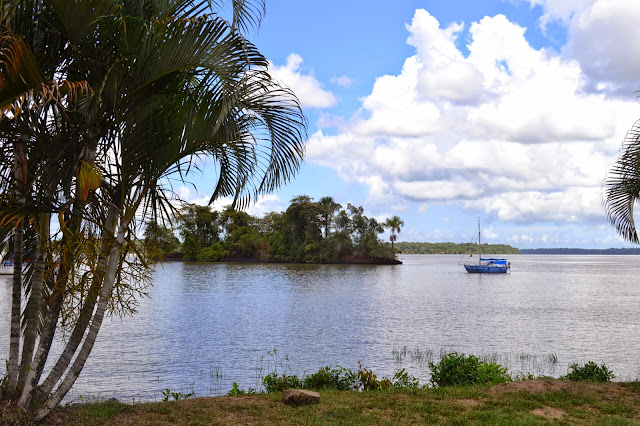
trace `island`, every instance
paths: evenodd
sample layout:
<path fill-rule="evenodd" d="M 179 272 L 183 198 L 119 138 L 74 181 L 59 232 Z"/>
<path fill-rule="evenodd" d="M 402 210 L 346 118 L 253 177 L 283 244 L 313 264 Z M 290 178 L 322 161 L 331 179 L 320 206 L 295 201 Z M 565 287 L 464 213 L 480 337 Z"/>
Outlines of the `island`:
<path fill-rule="evenodd" d="M 389 227 L 393 238 L 400 227 L 396 224 L 392 226 L 365 215 L 363 208 L 349 204 L 344 208 L 330 197 L 324 197 L 317 201 L 306 195 L 294 197 L 285 212 L 269 212 L 260 217 L 255 217 L 243 211 L 228 206 L 221 211 L 212 210 L 209 206 L 186 204 L 175 214 L 175 227 L 153 221 L 147 221 L 142 242 L 147 256 L 152 259 L 183 260 L 206 262 L 262 262 L 336 264 L 371 264 L 390 265 L 403 263 L 396 258 L 392 239 L 391 244 L 379 239 L 385 227 Z"/>

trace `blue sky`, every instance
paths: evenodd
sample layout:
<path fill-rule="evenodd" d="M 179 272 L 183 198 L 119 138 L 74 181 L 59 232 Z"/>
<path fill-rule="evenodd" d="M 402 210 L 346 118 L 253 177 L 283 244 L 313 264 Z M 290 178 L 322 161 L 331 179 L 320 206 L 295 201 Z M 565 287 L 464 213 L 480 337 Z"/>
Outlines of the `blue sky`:
<path fill-rule="evenodd" d="M 618 154 L 624 135 L 640 114 L 635 91 L 639 90 L 640 52 L 640 2 L 625 0 L 398 0 L 394 1 L 352 0 L 313 2 L 290 0 L 267 0 L 267 12 L 259 31 L 248 36 L 271 62 L 270 72 L 296 92 L 310 121 L 306 160 L 294 182 L 261 200 L 248 211 L 253 214 L 284 209 L 295 195 L 332 196 L 338 203 L 364 206 L 366 214 L 381 219 L 396 214 L 406 222 L 399 241 L 469 242 L 480 216 L 486 241 L 520 247 L 577 247 L 600 248 L 628 246 L 608 224 L 601 202 L 601 183 Z M 209 199 L 205 182 L 181 193 L 190 202 Z"/>

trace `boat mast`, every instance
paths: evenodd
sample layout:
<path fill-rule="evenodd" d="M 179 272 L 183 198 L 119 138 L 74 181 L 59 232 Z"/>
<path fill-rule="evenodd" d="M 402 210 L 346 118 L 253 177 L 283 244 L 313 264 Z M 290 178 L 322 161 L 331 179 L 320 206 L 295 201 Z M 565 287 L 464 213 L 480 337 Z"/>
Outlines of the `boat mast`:
<path fill-rule="evenodd" d="M 481 234 L 480 223 L 480 219 L 478 216 L 478 235 L 479 253 L 479 258 L 478 263 L 480 266 L 481 262 Z"/>

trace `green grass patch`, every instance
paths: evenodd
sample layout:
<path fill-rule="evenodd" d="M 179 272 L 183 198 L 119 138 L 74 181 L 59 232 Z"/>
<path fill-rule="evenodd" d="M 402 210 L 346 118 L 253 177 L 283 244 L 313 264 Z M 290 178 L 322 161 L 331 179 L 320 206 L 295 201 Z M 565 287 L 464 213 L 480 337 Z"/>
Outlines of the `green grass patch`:
<path fill-rule="evenodd" d="M 508 383 L 494 386 L 482 385 L 410 389 L 392 389 L 366 392 L 356 391 L 320 390 L 321 399 L 318 405 L 293 407 L 282 404 L 282 393 L 259 394 L 190 399 L 186 400 L 129 405 L 110 402 L 88 404 L 59 408 L 46 420 L 50 424 L 117 425 L 124 424 L 140 425 L 261 424 L 298 424 L 302 425 L 353 424 L 371 425 L 416 423 L 425 424 L 542 424 L 548 423 L 624 425 L 640 423 L 640 385 L 636 383 L 613 383 L 573 382 L 547 379 Z"/>

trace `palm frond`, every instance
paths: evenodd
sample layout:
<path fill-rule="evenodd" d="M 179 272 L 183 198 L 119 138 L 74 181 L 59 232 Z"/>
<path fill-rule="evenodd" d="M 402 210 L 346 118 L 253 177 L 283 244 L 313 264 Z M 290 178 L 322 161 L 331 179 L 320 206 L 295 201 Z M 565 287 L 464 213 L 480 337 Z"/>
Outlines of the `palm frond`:
<path fill-rule="evenodd" d="M 603 202 L 609 220 L 616 229 L 619 235 L 630 242 L 640 243 L 634 220 L 634 207 L 640 198 L 640 120 L 637 120 L 628 132 L 623 142 L 620 155 L 618 159 L 608 172 L 603 184 Z"/>
<path fill-rule="evenodd" d="M 20 36 L 10 31 L 7 31 L 0 35 L 0 109 L 6 111 L 7 107 L 13 103 L 16 103 L 17 110 L 13 111 L 19 113 L 20 109 L 21 100 L 25 93 L 38 88 L 45 80 L 38 63 L 30 48 L 26 45 Z"/>

